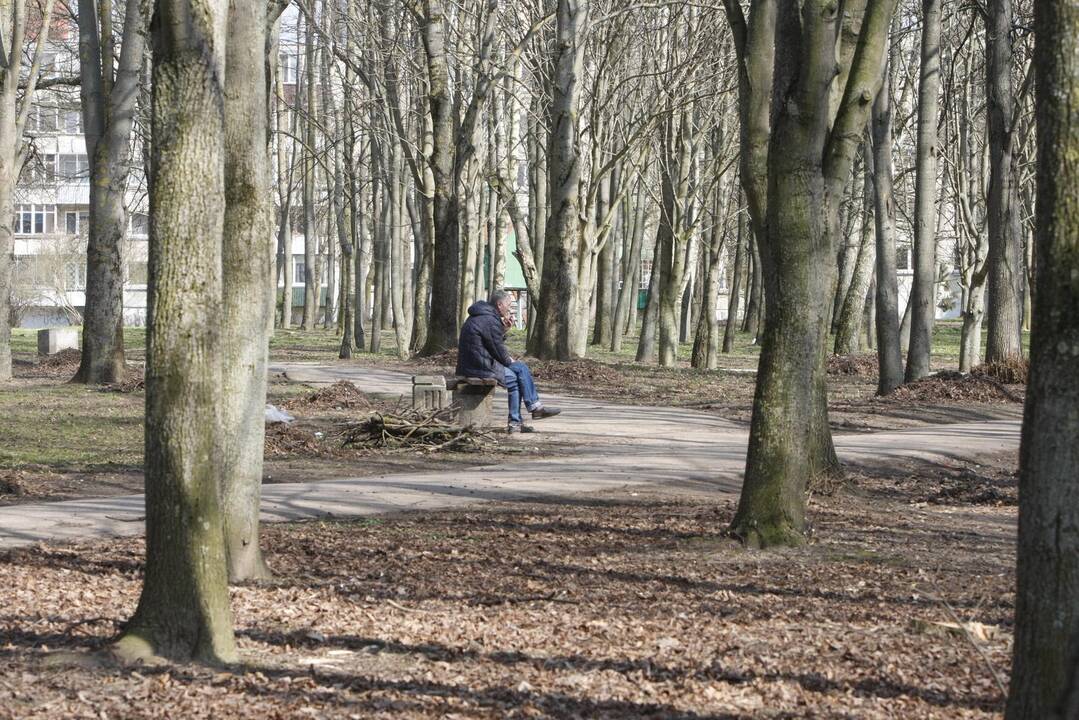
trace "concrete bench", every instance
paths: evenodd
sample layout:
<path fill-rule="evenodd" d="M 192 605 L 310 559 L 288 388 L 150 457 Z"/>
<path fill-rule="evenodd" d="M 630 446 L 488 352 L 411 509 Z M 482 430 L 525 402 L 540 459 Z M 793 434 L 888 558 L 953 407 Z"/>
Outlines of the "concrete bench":
<path fill-rule="evenodd" d="M 453 401 L 458 410 L 458 422 L 463 427 L 473 426 L 478 427 L 486 427 L 494 424 L 494 406 L 493 402 L 497 381 L 492 378 L 472 378 L 458 376 L 447 381 L 447 387 L 453 390 Z"/>
<path fill-rule="evenodd" d="M 38 355 L 53 355 L 67 349 L 80 349 L 80 335 L 77 328 L 67 327 L 65 328 L 50 328 L 39 330 L 37 334 L 37 349 Z"/>

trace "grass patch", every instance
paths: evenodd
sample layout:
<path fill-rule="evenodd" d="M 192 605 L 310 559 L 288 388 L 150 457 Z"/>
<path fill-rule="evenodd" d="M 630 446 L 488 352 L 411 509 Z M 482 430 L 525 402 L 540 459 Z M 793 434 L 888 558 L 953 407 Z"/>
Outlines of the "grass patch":
<path fill-rule="evenodd" d="M 143 396 L 109 392 L 70 384 L 51 385 L 33 384 L 8 386 L 0 396 L 0 435 L 5 439 L 0 451 L 0 467 L 11 468 L 26 464 L 43 465 L 53 469 L 116 467 L 140 467 L 143 459 Z"/>

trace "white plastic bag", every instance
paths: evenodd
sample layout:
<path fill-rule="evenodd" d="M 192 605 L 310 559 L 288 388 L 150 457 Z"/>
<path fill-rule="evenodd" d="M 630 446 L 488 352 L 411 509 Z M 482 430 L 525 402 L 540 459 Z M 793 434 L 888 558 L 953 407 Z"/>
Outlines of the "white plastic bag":
<path fill-rule="evenodd" d="M 285 411 L 282 410 L 271 404 L 267 404 L 265 410 L 265 423 L 276 423 L 278 422 L 289 423 L 295 420 L 295 418 Z"/>

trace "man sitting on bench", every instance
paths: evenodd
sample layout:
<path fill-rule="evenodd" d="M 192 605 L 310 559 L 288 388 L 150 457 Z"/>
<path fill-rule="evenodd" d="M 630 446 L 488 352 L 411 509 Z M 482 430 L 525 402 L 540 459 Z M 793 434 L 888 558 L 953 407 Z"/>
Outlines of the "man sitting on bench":
<path fill-rule="evenodd" d="M 532 432 L 533 428 L 523 423 L 520 407 L 522 400 L 534 421 L 558 415 L 561 411 L 556 408 L 544 406 L 540 400 L 530 371 L 525 363 L 516 360 L 509 354 L 504 341 L 505 335 L 513 325 L 512 296 L 503 290 L 495 290 L 489 300 L 476 302 L 468 310 L 468 317 L 460 334 L 456 376 L 474 378 L 492 378 L 507 389 L 509 397 L 509 412 L 508 433 Z"/>

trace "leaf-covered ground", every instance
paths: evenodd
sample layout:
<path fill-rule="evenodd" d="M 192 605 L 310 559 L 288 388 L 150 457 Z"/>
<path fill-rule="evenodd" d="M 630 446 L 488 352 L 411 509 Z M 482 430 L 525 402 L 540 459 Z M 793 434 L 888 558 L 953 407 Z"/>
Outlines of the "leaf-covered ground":
<path fill-rule="evenodd" d="M 892 476 L 854 474 L 854 486 L 812 501 L 812 541 L 803 548 L 771 552 L 745 552 L 722 534 L 734 511 L 731 501 L 703 496 L 672 498 L 657 490 L 623 490 L 566 504 L 514 503 L 350 522 L 268 526 L 263 538 L 278 579 L 266 585 L 235 588 L 232 599 L 244 666 L 226 671 L 179 665 L 119 668 L 96 655 L 137 602 L 142 559 L 141 541 L 127 540 L 72 547 L 24 549 L 0 555 L 0 583 L 7 589 L 0 615 L 0 717 L 665 718 L 998 718 L 1008 666 L 1013 595 L 1015 509 L 980 497 L 937 493 L 942 481 L 924 467 Z M 972 471 L 1007 486 L 1014 454 Z M 948 482 L 961 482 L 959 467 Z"/>

